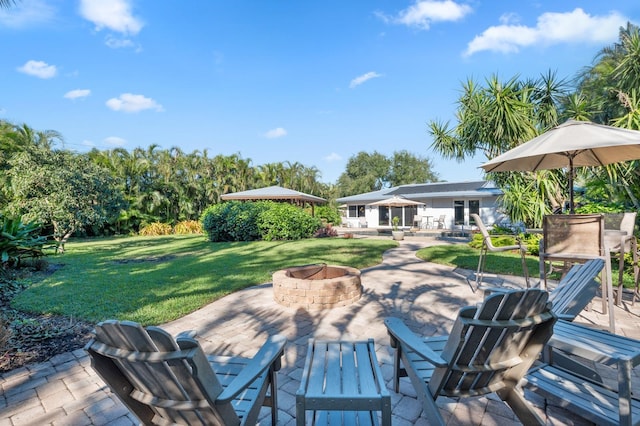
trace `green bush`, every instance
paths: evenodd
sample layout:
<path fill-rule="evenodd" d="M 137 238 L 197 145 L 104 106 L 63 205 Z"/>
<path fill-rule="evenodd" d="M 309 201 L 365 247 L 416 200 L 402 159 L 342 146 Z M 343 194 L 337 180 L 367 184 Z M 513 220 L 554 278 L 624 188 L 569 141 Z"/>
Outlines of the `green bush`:
<path fill-rule="evenodd" d="M 248 241 L 259 240 L 261 237 L 261 232 L 258 226 L 258 218 L 261 212 L 269 208 L 270 202 L 265 201 L 255 202 L 251 202 L 230 201 L 211 206 L 204 211 L 201 220 L 203 229 L 211 242 L 232 241 Z"/>
<path fill-rule="evenodd" d="M 210 206 L 203 214 L 201 219 L 203 228 L 211 242 L 232 241 L 249 241 L 262 239 L 267 241 L 276 240 L 294 240 L 311 237 L 321 225 L 321 220 L 312 216 L 301 209 L 290 204 L 270 201 L 248 202 L 231 201 Z"/>
<path fill-rule="evenodd" d="M 299 208 L 287 203 L 278 203 L 272 202 L 269 208 L 261 213 L 259 217 L 258 224 L 263 240 L 267 241 L 280 240 L 295 240 L 312 237 L 316 230 L 321 227 L 321 221 L 318 217 L 313 217 Z"/>
<path fill-rule="evenodd" d="M 328 205 L 321 205 L 319 206 L 315 206 L 314 212 L 316 217 L 328 223 L 338 226 L 341 224 L 341 218 L 339 213 L 337 209 Z"/>
<path fill-rule="evenodd" d="M 532 234 L 526 233 L 524 234 L 519 234 L 521 241 L 526 245 L 528 254 L 537 256 L 539 253 L 539 242 L 542 237 L 542 234 Z M 493 237 L 492 240 L 493 245 L 497 247 L 513 245 L 517 244 L 516 236 L 500 234 L 500 236 Z M 482 248 L 482 242 L 483 238 L 481 233 L 475 233 L 468 245 L 473 248 L 478 249 Z M 495 231 L 490 232 L 492 235 Z"/>

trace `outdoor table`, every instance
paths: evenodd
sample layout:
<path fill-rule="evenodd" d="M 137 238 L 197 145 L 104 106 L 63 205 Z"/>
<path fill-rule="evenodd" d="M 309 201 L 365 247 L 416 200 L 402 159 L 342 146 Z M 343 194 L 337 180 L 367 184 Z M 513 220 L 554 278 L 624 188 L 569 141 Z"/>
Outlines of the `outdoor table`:
<path fill-rule="evenodd" d="M 629 425 L 633 424 L 631 416 L 631 377 L 633 368 L 640 364 L 640 341 L 604 331 L 591 328 L 559 319 L 554 326 L 554 332 L 548 343 L 549 348 L 557 349 L 565 353 L 578 356 L 607 366 L 617 366 L 617 372 L 620 425 Z"/>
<path fill-rule="evenodd" d="M 377 411 L 381 411 L 382 426 L 391 426 L 391 400 L 375 355 L 374 340 L 352 342 L 344 341 L 326 341 L 310 339 L 301 384 L 296 394 L 296 421 L 298 426 L 309 424 L 378 424 Z M 312 421 L 306 422 L 307 410 L 312 410 Z"/>

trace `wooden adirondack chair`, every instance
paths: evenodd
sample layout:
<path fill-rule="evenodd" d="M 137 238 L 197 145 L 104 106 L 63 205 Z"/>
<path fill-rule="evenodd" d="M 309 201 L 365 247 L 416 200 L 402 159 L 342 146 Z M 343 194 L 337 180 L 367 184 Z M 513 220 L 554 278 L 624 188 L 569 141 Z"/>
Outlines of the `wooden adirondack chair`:
<path fill-rule="evenodd" d="M 500 291 L 487 297 L 481 305 L 461 308 L 450 335 L 423 339 L 411 332 L 399 318 L 386 318 L 385 323 L 391 338 L 391 346 L 396 349 L 394 356 L 394 390 L 398 393 L 400 377 L 409 376 L 423 405 L 430 424 L 445 424 L 435 401 L 438 396 L 465 397 L 482 395 L 494 392 L 510 406 L 523 424 L 545 424 L 516 387 L 532 365 L 551 336 L 556 318 L 550 309 L 547 292 L 540 289 Z"/>
<path fill-rule="evenodd" d="M 595 279 L 601 272 L 604 267 L 604 260 L 600 259 L 592 259 L 583 264 L 574 264 L 569 271 L 560 281 L 554 289 L 550 291 L 549 300 L 552 304 L 552 310 L 558 318 L 568 321 L 573 321 L 580 312 L 585 309 L 595 296 L 600 285 Z M 485 297 L 493 293 L 509 291 L 509 288 L 503 287 L 482 286 L 481 288 L 484 292 Z"/>
<path fill-rule="evenodd" d="M 128 408 L 145 424 L 222 425 L 243 425 L 256 424 L 260 408 L 264 405 L 271 407 L 272 424 L 277 424 L 277 393 L 276 372 L 280 367 L 280 359 L 283 354 L 285 338 L 279 335 L 271 336 L 252 359 L 232 357 L 206 356 L 192 332 L 181 333 L 175 339 L 161 328 L 155 327 L 144 328 L 135 322 L 110 320 L 97 324 L 94 337 L 85 348 L 91 357 L 92 366 Z"/>
<path fill-rule="evenodd" d="M 583 264 L 577 264 L 573 265 L 567 274 L 561 279 L 556 288 L 551 291 L 549 296 L 549 300 L 552 304 L 552 309 L 558 318 L 569 321 L 573 321 L 578 314 L 584 310 L 595 296 L 600 285 L 595 279 L 601 272 L 605 265 L 604 259 L 592 259 Z"/>

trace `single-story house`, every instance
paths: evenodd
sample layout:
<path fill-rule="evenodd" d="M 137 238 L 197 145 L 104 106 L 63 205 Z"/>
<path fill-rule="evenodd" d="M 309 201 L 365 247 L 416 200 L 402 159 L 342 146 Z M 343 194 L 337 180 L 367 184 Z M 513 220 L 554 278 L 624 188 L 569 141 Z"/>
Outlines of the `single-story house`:
<path fill-rule="evenodd" d="M 336 199 L 345 210 L 343 214 L 343 225 L 351 227 L 373 227 L 386 228 L 392 225 L 392 218 L 396 216 L 400 218 L 399 227 L 418 227 L 428 229 L 470 229 L 475 225 L 469 215 L 477 212 L 487 225 L 502 222 L 506 217 L 498 211 L 498 198 L 503 192 L 490 181 L 468 181 L 466 182 L 445 182 L 403 185 Z M 405 206 L 399 199 L 409 200 Z M 388 205 L 384 205 L 384 200 L 390 200 Z M 421 202 L 417 206 L 412 201 Z"/>

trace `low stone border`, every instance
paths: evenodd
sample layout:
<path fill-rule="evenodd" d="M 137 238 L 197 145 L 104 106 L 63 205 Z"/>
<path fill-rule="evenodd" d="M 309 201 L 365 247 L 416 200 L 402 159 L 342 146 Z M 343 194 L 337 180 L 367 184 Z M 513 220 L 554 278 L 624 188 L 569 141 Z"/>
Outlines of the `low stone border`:
<path fill-rule="evenodd" d="M 362 288 L 359 269 L 341 266 L 331 266 L 324 264 L 319 265 L 309 265 L 293 267 L 278 271 L 273 274 L 273 288 L 274 300 L 281 305 L 289 307 L 301 307 L 307 309 L 328 309 L 348 305 L 360 299 L 362 292 Z"/>

